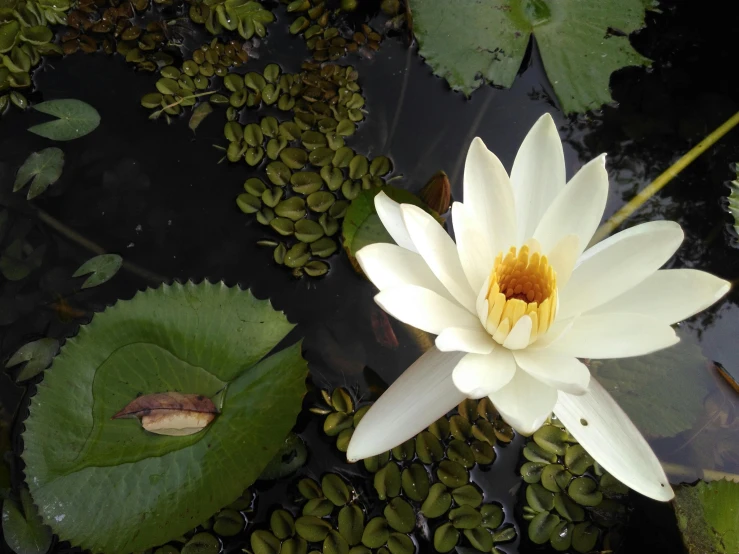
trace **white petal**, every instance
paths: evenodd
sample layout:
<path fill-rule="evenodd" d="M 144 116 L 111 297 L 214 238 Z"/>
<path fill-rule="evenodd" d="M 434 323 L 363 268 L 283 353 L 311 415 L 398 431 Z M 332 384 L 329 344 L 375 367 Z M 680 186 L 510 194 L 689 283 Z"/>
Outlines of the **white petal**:
<path fill-rule="evenodd" d="M 668 501 L 674 498 L 674 494 L 659 461 L 647 442 L 628 417 L 595 379 L 591 379 L 588 391 L 583 395 L 572 395 L 561 391 L 553 411 L 574 437 L 593 458 L 614 477 L 630 488 L 655 500 Z"/>
<path fill-rule="evenodd" d="M 410 285 L 405 285 L 382 291 L 375 296 L 376 303 L 392 316 L 412 326 L 434 334 L 439 334 L 448 327 L 458 327 L 472 329 L 480 329 L 480 323 L 477 317 L 465 309 L 434 292 L 424 288 Z"/>
<path fill-rule="evenodd" d="M 374 199 L 374 203 L 376 211 L 383 225 L 396 243 L 403 248 L 416 252 L 416 249 L 405 226 L 400 210 L 400 204 L 388 197 L 384 192 L 379 192 Z"/>
<path fill-rule="evenodd" d="M 558 354 L 544 350 L 538 350 L 527 349 L 513 352 L 518 366 L 535 378 L 552 387 L 573 394 L 583 394 L 587 390 L 590 379 L 590 371 L 585 365 L 574 357 Z"/>
<path fill-rule="evenodd" d="M 573 234 L 578 237 L 580 245 L 576 257 L 584 251 L 590 241 L 602 218 L 608 194 L 608 176 L 605 166 L 605 153 L 587 163 L 565 186 L 545 212 L 534 233 L 534 237 L 540 240 L 544 251 L 550 250 L 566 235 Z"/>
<path fill-rule="evenodd" d="M 503 343 L 504 347 L 511 350 L 519 350 L 527 347 L 529 343 L 533 323 L 530 317 L 526 315 L 519 319 L 511 330 Z"/>
<path fill-rule="evenodd" d="M 516 241 L 516 211 L 510 179 L 499 159 L 487 149 L 481 139 L 475 138 L 470 145 L 464 166 L 464 201 L 476 221 L 476 225 L 488 238 L 491 255 L 495 256 L 499 250 L 508 250 Z"/>
<path fill-rule="evenodd" d="M 580 253 L 580 243 L 577 235 L 571 234 L 563 237 L 549 252 L 547 256 L 550 264 L 555 271 L 557 279 L 557 287 L 564 288 L 568 283 L 575 266 Z"/>
<path fill-rule="evenodd" d="M 452 380 L 452 372 L 454 367 L 464 354 L 458 352 L 450 353 L 443 353 L 432 347 L 405 371 L 372 406 L 362 419 L 352 435 L 347 452 L 347 459 L 352 462 L 385 452 L 413 437 L 456 406 L 465 399 L 465 395 L 458 391 Z"/>
<path fill-rule="evenodd" d="M 453 372 L 453 381 L 458 390 L 470 398 L 478 399 L 489 395 L 507 385 L 514 376 L 516 369 L 514 358 L 509 351 L 502 347 L 498 347 L 487 354 L 467 354 L 457 364 Z"/>
<path fill-rule="evenodd" d="M 538 429 L 550 415 L 557 399 L 557 390 L 530 376 L 527 372 L 516 370 L 514 377 L 505 387 L 489 395 L 491 400 L 505 421 L 521 434 L 530 435 Z"/>
<path fill-rule="evenodd" d="M 447 352 L 452 351 L 459 351 L 478 354 L 487 354 L 491 352 L 496 344 L 488 333 L 480 327 L 479 329 L 475 329 L 455 328 L 451 327 L 443 330 L 439 336 L 435 340 L 436 347 L 441 351 Z"/>
<path fill-rule="evenodd" d="M 431 290 L 452 301 L 456 302 L 452 296 L 430 270 L 420 255 L 394 244 L 376 243 L 360 249 L 356 254 L 356 258 L 368 279 L 381 291 L 386 289 L 403 285 L 415 285 Z"/>
<path fill-rule="evenodd" d="M 550 115 L 545 113 L 535 124 L 525 138 L 515 158 L 510 177 L 516 207 L 517 235 L 517 244 L 521 244 L 528 238 L 532 236 L 547 209 L 565 185 L 565 169 L 562 145 L 555 125 Z"/>
<path fill-rule="evenodd" d="M 470 287 L 461 265 L 455 243 L 439 223 L 429 214 L 417 206 L 404 203 L 401 207 L 401 213 L 409 234 L 417 250 L 431 270 L 457 301 L 471 312 L 475 313 L 475 294 Z"/>
<path fill-rule="evenodd" d="M 490 245 L 486 234 L 481 232 L 466 206 L 459 202 L 455 202 L 452 207 L 452 213 L 453 225 L 459 259 L 472 291 L 479 291 L 484 282 L 492 270 L 495 256 L 493 249 Z"/>
<path fill-rule="evenodd" d="M 568 318 L 590 310 L 612 299 L 635 286 L 656 271 L 674 254 L 683 239 L 683 232 L 677 223 L 670 221 L 654 221 L 632 227 L 604 240 L 585 252 L 578 262 L 566 287 L 561 290 L 559 297 L 560 303 L 558 317 Z"/>
<path fill-rule="evenodd" d="M 609 313 L 605 314 L 579 316 L 572 321 L 572 327 L 546 348 L 546 351 L 559 353 L 581 358 L 598 358 L 602 359 L 631 357 L 647 354 L 676 344 L 679 340 L 673 329 L 668 325 L 656 319 L 636 314 Z"/>
<path fill-rule="evenodd" d="M 619 312 L 647 315 L 668 324 L 673 324 L 683 320 L 707 308 L 730 291 L 731 283 L 705 272 L 691 269 L 658 270 L 639 284 L 614 299 L 591 310 L 588 314 Z"/>

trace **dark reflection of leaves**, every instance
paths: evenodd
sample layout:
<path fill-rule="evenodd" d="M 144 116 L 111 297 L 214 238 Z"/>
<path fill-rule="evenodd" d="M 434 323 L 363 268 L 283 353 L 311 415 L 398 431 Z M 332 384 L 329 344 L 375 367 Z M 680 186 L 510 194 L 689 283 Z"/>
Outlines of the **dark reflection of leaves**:
<path fill-rule="evenodd" d="M 696 4 L 682 1 L 659 13 L 649 13 L 647 28 L 632 38 L 635 48 L 655 62 L 650 72 L 639 69 L 626 69 L 615 74 L 611 82 L 614 97 L 618 103 L 599 112 L 573 118 L 559 130 L 566 144 L 575 151 L 581 165 L 603 152 L 608 154 L 607 162 L 611 191 L 606 213 L 608 217 L 739 109 L 736 95 L 727 87 L 723 73 L 715 68 L 734 64 L 733 48 L 727 48 L 733 28 L 730 17 L 719 21 Z M 731 220 L 721 204 L 726 192 L 727 169 L 739 159 L 739 146 L 734 130 L 695 160 L 624 223 L 623 229 L 649 220 L 669 219 L 677 221 L 685 232 L 685 241 L 668 266 L 698 268 L 732 281 L 739 277 L 739 257 L 726 241 L 726 226 Z M 719 304 L 695 316 L 687 324 L 700 338 L 704 330 L 713 326 L 728 326 L 732 323 Z M 739 290 L 734 290 L 723 303 L 736 303 L 739 299 Z M 695 28 L 712 28 L 711 33 L 696 33 Z M 568 174 L 572 176 L 577 168 L 568 168 Z"/>

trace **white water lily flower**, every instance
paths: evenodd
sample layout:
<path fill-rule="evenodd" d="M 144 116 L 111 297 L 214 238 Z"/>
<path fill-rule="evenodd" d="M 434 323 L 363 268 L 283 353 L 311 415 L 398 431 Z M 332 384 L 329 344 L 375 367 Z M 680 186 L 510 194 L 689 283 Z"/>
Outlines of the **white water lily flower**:
<path fill-rule="evenodd" d="M 660 270 L 683 241 L 683 232 L 676 222 L 656 221 L 631 227 L 585 250 L 603 215 L 609 186 L 604 154 L 588 163 L 566 184 L 563 149 L 552 119 L 548 114 L 539 119 L 523 141 L 509 176 L 496 156 L 477 137 L 470 146 L 464 172 L 464 204 L 457 202 L 451 207 L 456 244 L 432 216 L 416 206 L 396 203 L 380 192 L 374 201 L 380 219 L 397 244 L 374 244 L 361 249 L 356 256 L 367 277 L 381 290 L 374 299 L 383 309 L 401 321 L 438 336 L 436 345 L 405 371 L 364 416 L 353 435 L 346 454 L 351 462 L 382 453 L 413 437 L 466 398 L 489 397 L 502 416 L 516 431 L 528 435 L 537 430 L 553 412 L 599 464 L 630 488 L 657 500 L 670 500 L 674 495 L 659 461 L 639 431 L 578 358 L 618 358 L 642 355 L 674 345 L 678 340 L 671 325 L 708 307 L 729 291 L 729 283 L 707 273 L 690 269 Z"/>

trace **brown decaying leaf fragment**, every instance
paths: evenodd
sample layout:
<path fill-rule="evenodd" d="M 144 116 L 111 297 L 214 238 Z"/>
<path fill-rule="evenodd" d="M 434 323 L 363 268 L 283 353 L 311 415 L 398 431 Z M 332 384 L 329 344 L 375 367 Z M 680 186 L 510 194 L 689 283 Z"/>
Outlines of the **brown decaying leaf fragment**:
<path fill-rule="evenodd" d="M 448 211 L 451 203 L 451 186 L 447 174 L 443 171 L 439 171 L 428 182 L 421 191 L 419 196 L 428 206 L 439 214 L 443 214 Z"/>
<path fill-rule="evenodd" d="M 176 392 L 166 392 L 139 396 L 111 418 L 114 419 L 138 417 L 144 429 L 152 433 L 173 436 L 181 436 L 194 434 L 202 430 L 214 420 L 218 410 L 210 398 L 197 394 L 184 394 Z"/>
<path fill-rule="evenodd" d="M 398 347 L 399 343 L 388 317 L 385 312 L 376 307 L 373 306 L 371 314 L 371 320 L 373 332 L 378 343 L 384 347 L 394 349 Z"/>

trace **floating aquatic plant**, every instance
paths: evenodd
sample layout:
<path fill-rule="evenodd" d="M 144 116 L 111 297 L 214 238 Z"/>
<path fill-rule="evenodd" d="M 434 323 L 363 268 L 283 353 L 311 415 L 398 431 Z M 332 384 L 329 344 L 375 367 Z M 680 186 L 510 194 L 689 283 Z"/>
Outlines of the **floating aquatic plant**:
<path fill-rule="evenodd" d="M 94 551 L 124 554 L 158 545 L 184 533 L 236 499 L 237 495 L 256 479 L 281 447 L 300 409 L 307 369 L 298 344 L 263 358 L 294 327 L 265 300 L 255 299 L 250 292 L 206 282 L 166 285 L 137 294 L 131 301 L 121 301 L 94 317 L 91 323 L 80 328 L 79 336 L 68 340 L 38 387 L 25 424 L 23 456 L 29 489 L 43 519 L 61 539 Z M 204 430 L 187 436 L 164 436 L 148 433 L 133 419 L 110 419 L 139 395 L 173 392 L 200 395 L 214 402 L 220 414 Z"/>
<path fill-rule="evenodd" d="M 408 0 L 413 17 L 413 32 L 419 43 L 419 53 L 439 76 L 444 77 L 452 88 L 468 95 L 486 82 L 509 88 L 519 72 L 530 41 L 534 35 L 548 78 L 563 110 L 567 113 L 591 110 L 611 101 L 609 82 L 612 73 L 624 67 L 649 65 L 650 61 L 633 49 L 627 35 L 643 27 L 646 4 L 641 0 L 604 0 L 594 6 L 573 0 L 558 1 L 544 0 L 506 0 L 484 3 L 466 1 L 453 3 L 443 0 Z"/>
<path fill-rule="evenodd" d="M 398 320 L 437 335 L 435 348 L 427 352 L 398 379 L 365 416 L 352 437 L 347 454 L 350 460 L 367 458 L 403 442 L 465 398 L 489 397 L 504 419 L 521 433 L 532 434 L 553 412 L 598 463 L 630 488 L 655 499 L 668 500 L 674 496 L 658 459 L 629 418 L 577 358 L 619 358 L 646 354 L 675 344 L 678 339 L 671 325 L 711 305 L 729 291 L 729 283 L 699 270 L 657 270 L 675 253 L 684 236 L 678 224 L 664 221 L 646 223 L 624 231 L 587 250 L 587 246 L 602 216 L 609 187 L 604 155 L 588 163 L 566 185 L 562 146 L 551 116 L 545 115 L 533 126 L 517 154 L 510 177 L 498 159 L 475 138 L 468 153 L 464 182 L 465 204 L 455 203 L 452 209 L 456 245 L 431 216 L 416 206 L 396 203 L 381 193 L 374 198 L 379 217 L 398 245 L 372 244 L 357 253 L 357 260 L 368 277 L 381 289 L 375 301 Z"/>

